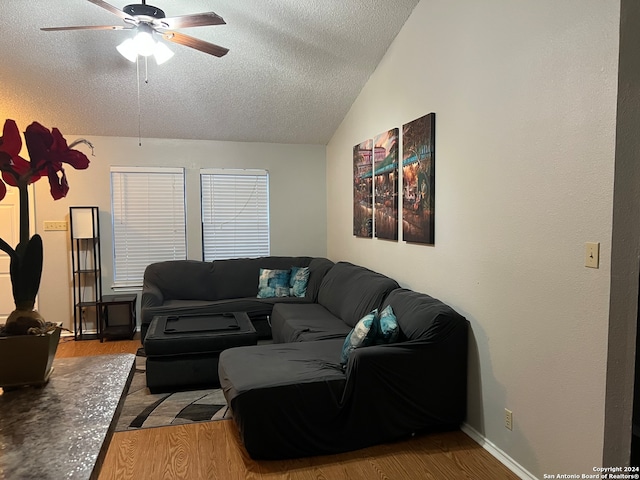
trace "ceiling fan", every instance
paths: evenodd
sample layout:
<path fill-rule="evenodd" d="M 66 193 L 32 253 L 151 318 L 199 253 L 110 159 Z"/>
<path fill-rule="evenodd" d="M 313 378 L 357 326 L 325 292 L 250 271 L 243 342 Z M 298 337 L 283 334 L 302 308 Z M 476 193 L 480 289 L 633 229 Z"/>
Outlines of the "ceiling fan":
<path fill-rule="evenodd" d="M 223 18 L 213 12 L 209 12 L 170 17 L 166 17 L 162 10 L 154 6 L 146 4 L 146 0 L 142 0 L 142 4 L 135 4 L 127 5 L 121 10 L 102 0 L 87 0 L 90 2 L 108 11 L 122 19 L 126 25 L 118 26 L 80 26 L 52 27 L 40 28 L 44 31 L 89 30 L 137 30 L 136 36 L 146 39 L 148 45 L 157 45 L 153 39 L 154 34 L 159 34 L 164 40 L 189 47 L 214 56 L 221 57 L 228 53 L 229 49 L 171 30 L 174 29 L 225 24 Z M 148 54 L 139 49 L 138 54 L 146 56 L 153 53 L 152 49 L 148 49 Z M 118 49 L 123 55 L 127 56 L 119 47 Z"/>

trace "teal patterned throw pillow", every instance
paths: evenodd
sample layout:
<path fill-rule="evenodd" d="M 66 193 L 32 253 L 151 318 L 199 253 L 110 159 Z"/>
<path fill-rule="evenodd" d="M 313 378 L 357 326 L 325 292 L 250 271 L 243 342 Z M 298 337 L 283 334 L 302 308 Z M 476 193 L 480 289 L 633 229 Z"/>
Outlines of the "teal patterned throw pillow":
<path fill-rule="evenodd" d="M 291 271 L 290 282 L 290 296 L 301 297 L 305 297 L 309 278 L 309 267 L 292 267 Z"/>
<path fill-rule="evenodd" d="M 290 270 L 278 270 L 260 269 L 259 281 L 257 298 L 285 297 L 289 296 L 290 286 Z"/>
<path fill-rule="evenodd" d="M 399 328 L 397 320 L 392 308 L 391 305 L 387 305 L 380 314 L 378 321 L 379 325 L 377 329 L 375 341 L 376 344 L 384 344 L 393 343 L 397 341 L 399 334 Z"/>
<path fill-rule="evenodd" d="M 372 345 L 376 334 L 376 317 L 378 312 L 377 309 L 361 318 L 354 328 L 347 336 L 343 345 L 341 353 L 341 358 L 340 362 L 343 366 L 347 364 L 351 351 L 357 348 Z"/>

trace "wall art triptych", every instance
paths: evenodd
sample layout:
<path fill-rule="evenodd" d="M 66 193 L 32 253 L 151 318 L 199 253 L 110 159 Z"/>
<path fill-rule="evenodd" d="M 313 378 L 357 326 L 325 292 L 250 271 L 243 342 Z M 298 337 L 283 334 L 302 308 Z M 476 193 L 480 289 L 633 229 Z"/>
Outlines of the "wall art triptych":
<path fill-rule="evenodd" d="M 373 144 L 372 140 L 367 140 L 353 147 L 353 200 L 354 204 L 353 217 L 353 234 L 357 237 L 371 238 L 373 230 L 373 208 L 372 185 L 372 174 L 373 170 L 372 163 L 372 148 Z"/>
<path fill-rule="evenodd" d="M 374 197 L 375 201 L 374 208 L 375 216 L 374 229 L 376 238 L 398 240 L 398 171 L 399 129 L 396 128 L 374 137 L 374 153 L 373 157 L 374 167 Z"/>
<path fill-rule="evenodd" d="M 375 235 L 377 238 L 397 241 L 399 228 L 398 201 L 400 173 L 402 177 L 402 223 L 403 241 L 433 245 L 435 241 L 434 227 L 435 223 L 435 113 L 431 113 L 404 125 L 402 129 L 402 171 L 399 173 L 399 128 L 394 128 L 353 147 L 353 233 L 356 237 L 371 238 Z"/>

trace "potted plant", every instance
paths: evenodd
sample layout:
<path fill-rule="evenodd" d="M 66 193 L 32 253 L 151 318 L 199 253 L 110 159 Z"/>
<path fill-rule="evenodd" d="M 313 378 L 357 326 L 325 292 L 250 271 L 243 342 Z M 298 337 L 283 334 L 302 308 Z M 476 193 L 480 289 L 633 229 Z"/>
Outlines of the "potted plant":
<path fill-rule="evenodd" d="M 87 156 L 73 147 L 79 144 L 86 144 L 93 150 L 91 143 L 83 139 L 77 140 L 69 146 L 58 129 L 54 128 L 50 131 L 36 121 L 28 126 L 24 134 L 29 156 L 29 161 L 21 157 L 22 141 L 16 122 L 9 119 L 4 124 L 3 135 L 0 139 L 0 202 L 7 194 L 7 185 L 18 188 L 20 224 L 18 245 L 14 249 L 0 237 L 0 249 L 10 256 L 10 273 L 15 309 L 8 317 L 5 325 L 0 327 L 0 387 L 47 382 L 60 335 L 60 330 L 55 323 L 45 321 L 34 308 L 41 278 L 43 259 L 42 238 L 37 233 L 30 238 L 28 196 L 28 185 L 46 176 L 49 181 L 51 194 L 54 200 L 65 197 L 69 189 L 63 165 L 68 164 L 77 169 L 86 169 L 90 165 Z M 16 361 L 15 355 L 20 355 L 20 361 Z"/>

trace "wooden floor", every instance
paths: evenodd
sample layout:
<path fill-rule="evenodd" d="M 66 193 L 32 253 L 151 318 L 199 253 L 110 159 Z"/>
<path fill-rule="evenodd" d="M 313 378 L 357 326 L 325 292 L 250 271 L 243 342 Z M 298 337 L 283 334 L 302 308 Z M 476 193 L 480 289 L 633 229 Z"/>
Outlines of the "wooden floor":
<path fill-rule="evenodd" d="M 98 480 L 148 480 L 171 479 L 200 480 L 234 480 L 238 479 L 273 480 L 279 479 L 294 480 L 373 480 L 463 479 L 484 480 L 517 480 L 517 476 L 461 431 L 423 435 L 404 441 L 377 446 L 345 454 L 278 461 L 253 461 L 242 446 L 233 420 L 220 421 L 120 432 L 114 434 Z M 106 342 L 92 341 L 76 342 L 72 340 L 61 342 L 56 356 L 63 357 L 119 353 L 135 353 L 140 346 L 139 340 Z"/>
<path fill-rule="evenodd" d="M 107 341 L 100 343 L 99 340 L 73 341 L 73 337 L 61 337 L 60 343 L 56 352 L 56 358 L 62 358 L 110 354 L 127 353 L 136 353 L 138 348 L 142 346 L 139 339 L 129 340 Z"/>

